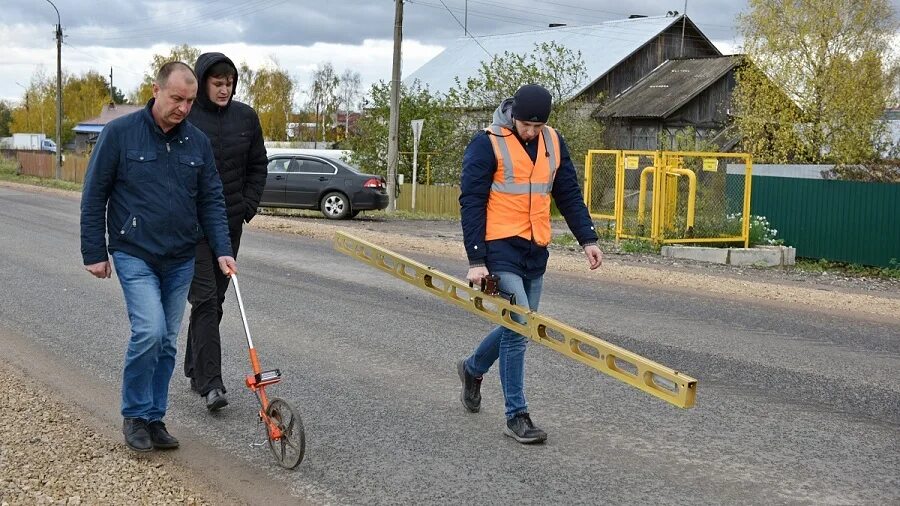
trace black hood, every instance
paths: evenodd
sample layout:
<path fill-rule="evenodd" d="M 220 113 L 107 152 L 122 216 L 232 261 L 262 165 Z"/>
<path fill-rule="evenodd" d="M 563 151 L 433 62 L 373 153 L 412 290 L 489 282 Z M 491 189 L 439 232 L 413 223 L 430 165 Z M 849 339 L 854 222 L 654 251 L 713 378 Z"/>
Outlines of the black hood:
<path fill-rule="evenodd" d="M 206 90 L 207 73 L 211 67 L 220 62 L 225 62 L 234 69 L 235 79 L 234 85 L 231 96 L 229 100 L 229 106 L 234 97 L 238 82 L 237 75 L 238 77 L 237 69 L 233 62 L 228 57 L 221 53 L 216 52 L 202 53 L 195 62 L 194 71 L 199 81 L 198 90 L 198 96 L 197 101 L 203 106 L 209 108 L 219 107 L 218 105 L 212 102 L 208 96 Z"/>

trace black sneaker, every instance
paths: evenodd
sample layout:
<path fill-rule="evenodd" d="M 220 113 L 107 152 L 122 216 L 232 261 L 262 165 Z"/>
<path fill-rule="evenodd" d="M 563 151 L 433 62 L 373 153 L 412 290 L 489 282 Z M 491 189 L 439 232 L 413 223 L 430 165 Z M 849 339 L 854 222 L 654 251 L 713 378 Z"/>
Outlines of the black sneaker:
<path fill-rule="evenodd" d="M 547 434 L 542 430 L 534 426 L 527 412 L 517 414 L 512 418 L 506 421 L 505 434 L 519 442 L 525 444 L 531 444 L 542 443 L 547 439 Z"/>
<path fill-rule="evenodd" d="M 179 442 L 176 438 L 170 435 L 167 430 L 165 424 L 161 421 L 154 421 L 147 424 L 147 427 L 152 444 L 153 447 L 159 449 L 171 449 L 178 448 Z"/>
<path fill-rule="evenodd" d="M 460 397 L 463 404 L 467 410 L 473 413 L 479 412 L 481 400 L 480 388 L 482 381 L 482 377 L 476 377 L 468 373 L 465 367 L 465 360 L 460 360 L 457 365 L 458 373 L 463 386 Z"/>
<path fill-rule="evenodd" d="M 124 418 L 123 423 L 123 432 L 125 441 L 128 447 L 135 451 L 142 452 L 148 452 L 152 450 L 153 446 L 147 426 L 146 421 L 140 418 Z"/>
<path fill-rule="evenodd" d="M 228 401 L 221 389 L 215 388 L 206 394 L 206 406 L 209 411 L 214 412 L 219 410 L 228 405 Z"/>

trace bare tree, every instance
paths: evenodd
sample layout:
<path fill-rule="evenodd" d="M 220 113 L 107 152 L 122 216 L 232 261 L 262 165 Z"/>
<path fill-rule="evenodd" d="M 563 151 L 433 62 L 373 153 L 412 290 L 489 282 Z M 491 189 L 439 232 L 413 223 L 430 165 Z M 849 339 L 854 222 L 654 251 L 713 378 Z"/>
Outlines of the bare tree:
<path fill-rule="evenodd" d="M 361 80 L 360 73 L 348 69 L 343 72 L 340 79 L 339 92 L 340 99 L 345 111 L 345 123 L 344 127 L 345 137 L 349 135 L 349 123 L 350 109 L 360 94 Z"/>
<path fill-rule="evenodd" d="M 336 111 L 339 103 L 338 90 L 340 79 L 335 73 L 333 66 L 329 61 L 320 65 L 313 73 L 309 93 L 311 106 L 314 107 L 316 115 L 316 137 L 318 138 L 318 132 L 320 117 L 321 113 L 321 121 L 322 131 L 321 138 L 324 143 L 326 136 L 326 128 L 328 117 Z"/>

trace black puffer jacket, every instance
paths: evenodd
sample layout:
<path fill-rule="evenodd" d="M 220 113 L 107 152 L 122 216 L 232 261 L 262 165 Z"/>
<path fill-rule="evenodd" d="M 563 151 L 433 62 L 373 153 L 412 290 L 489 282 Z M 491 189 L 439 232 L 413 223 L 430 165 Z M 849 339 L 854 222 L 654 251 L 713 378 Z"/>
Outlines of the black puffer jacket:
<path fill-rule="evenodd" d="M 199 80 L 197 99 L 187 119 L 207 135 L 212 145 L 216 165 L 222 182 L 229 227 L 232 237 L 239 235 L 243 221 L 249 222 L 255 214 L 266 182 L 268 163 L 259 119 L 255 111 L 247 105 L 232 98 L 226 106 L 221 107 L 211 101 L 206 92 L 207 71 L 215 64 L 223 61 L 234 67 L 233 62 L 223 54 L 214 52 L 201 54 L 193 68 Z"/>

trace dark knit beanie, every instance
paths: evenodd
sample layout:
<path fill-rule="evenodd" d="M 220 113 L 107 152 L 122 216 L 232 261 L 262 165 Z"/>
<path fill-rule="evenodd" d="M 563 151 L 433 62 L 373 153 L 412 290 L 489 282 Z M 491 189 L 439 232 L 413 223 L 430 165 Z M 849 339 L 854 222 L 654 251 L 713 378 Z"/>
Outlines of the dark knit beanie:
<path fill-rule="evenodd" d="M 523 121 L 546 123 L 551 112 L 552 100 L 551 94 L 542 86 L 534 84 L 529 84 L 518 89 L 514 96 L 511 113 L 513 118 Z"/>

